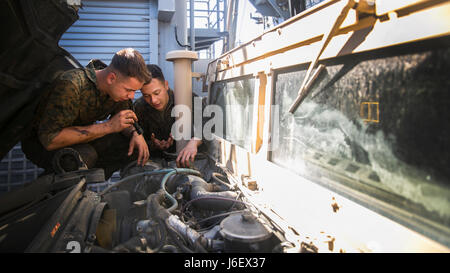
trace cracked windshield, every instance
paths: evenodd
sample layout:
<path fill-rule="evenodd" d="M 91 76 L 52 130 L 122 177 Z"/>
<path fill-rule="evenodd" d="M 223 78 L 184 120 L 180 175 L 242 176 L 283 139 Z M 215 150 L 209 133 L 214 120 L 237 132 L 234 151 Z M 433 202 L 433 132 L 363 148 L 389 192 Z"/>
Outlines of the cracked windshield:
<path fill-rule="evenodd" d="M 273 129 L 278 130 L 278 139 L 273 149 L 271 159 L 274 163 L 289 168 L 297 173 L 308 172 L 314 177 L 313 172 L 319 168 L 321 175 L 334 172 L 334 178 L 342 184 L 409 211 L 415 211 L 420 215 L 446 226 L 450 225 L 449 154 L 442 152 L 448 149 L 450 129 L 449 117 L 443 115 L 450 99 L 448 78 L 444 75 L 441 81 L 432 81 L 430 76 L 449 69 L 449 50 L 439 53 L 446 58 L 441 59 L 433 52 L 371 60 L 356 59 L 326 66 L 310 90 L 306 98 L 292 115 L 289 110 L 296 97 L 307 70 L 281 71 L 276 77 L 274 102 L 279 108 L 273 118 Z M 405 80 L 399 81 L 400 76 Z"/>

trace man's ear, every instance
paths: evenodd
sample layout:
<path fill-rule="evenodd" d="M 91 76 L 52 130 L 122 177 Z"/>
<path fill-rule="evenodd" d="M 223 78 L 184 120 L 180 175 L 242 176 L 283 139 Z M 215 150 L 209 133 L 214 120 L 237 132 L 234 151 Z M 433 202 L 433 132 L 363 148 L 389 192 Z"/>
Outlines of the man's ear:
<path fill-rule="evenodd" d="M 117 75 L 113 72 L 108 72 L 107 77 L 106 75 L 106 80 L 109 85 L 114 84 L 117 79 Z"/>
<path fill-rule="evenodd" d="M 165 80 L 165 84 L 164 85 L 166 90 L 170 89 L 168 87 L 168 82 L 169 81 Z"/>

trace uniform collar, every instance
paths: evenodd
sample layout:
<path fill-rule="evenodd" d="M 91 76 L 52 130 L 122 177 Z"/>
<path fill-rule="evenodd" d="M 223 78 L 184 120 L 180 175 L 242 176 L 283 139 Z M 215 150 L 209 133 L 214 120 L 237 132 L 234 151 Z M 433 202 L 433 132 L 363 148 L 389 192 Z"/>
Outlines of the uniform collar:
<path fill-rule="evenodd" d="M 105 63 L 98 59 L 92 59 L 86 66 L 85 70 L 84 70 L 86 75 L 89 79 L 96 87 L 95 89 L 97 94 L 100 98 L 100 100 L 104 103 L 109 99 L 110 99 L 109 95 L 102 93 L 97 87 L 97 79 L 96 75 L 95 70 L 98 70 L 106 68 L 107 66 Z"/>
<path fill-rule="evenodd" d="M 174 97 L 173 90 L 169 88 L 168 91 L 169 98 L 168 103 L 166 106 L 166 109 L 171 109 L 171 108 L 174 104 Z"/>
<path fill-rule="evenodd" d="M 95 70 L 98 70 L 106 68 L 107 66 L 105 63 L 98 59 L 92 59 L 86 66 L 85 73 L 86 71 L 86 75 L 95 85 L 97 80 Z"/>

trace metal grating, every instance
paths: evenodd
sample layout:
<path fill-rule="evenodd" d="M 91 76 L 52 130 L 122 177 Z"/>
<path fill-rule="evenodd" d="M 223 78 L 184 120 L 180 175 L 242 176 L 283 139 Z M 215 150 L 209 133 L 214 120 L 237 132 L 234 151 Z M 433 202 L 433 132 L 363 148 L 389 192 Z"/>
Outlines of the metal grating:
<path fill-rule="evenodd" d="M 43 169 L 36 166 L 31 161 L 27 160 L 23 152 L 22 152 L 20 143 L 16 144 L 0 162 L 0 192 L 8 192 L 23 185 L 36 179 L 39 174 L 43 172 Z"/>
<path fill-rule="evenodd" d="M 0 194 L 11 191 L 22 186 L 27 183 L 34 181 L 45 170 L 38 167 L 28 160 L 23 152 L 22 152 L 20 143 L 12 148 L 5 157 L 0 161 Z M 97 192 L 101 191 L 110 185 L 120 180 L 119 172 L 115 172 L 112 177 L 103 183 L 91 184 L 87 186 L 89 190 Z"/>

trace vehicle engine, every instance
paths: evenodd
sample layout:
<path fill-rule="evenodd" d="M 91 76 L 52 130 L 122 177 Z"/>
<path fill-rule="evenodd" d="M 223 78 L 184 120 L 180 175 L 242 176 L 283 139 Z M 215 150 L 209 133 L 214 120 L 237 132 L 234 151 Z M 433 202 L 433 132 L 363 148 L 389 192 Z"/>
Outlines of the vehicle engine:
<path fill-rule="evenodd" d="M 174 155 L 161 159 L 149 161 L 142 167 L 133 162 L 120 170 L 120 180 L 98 192 L 91 191 L 90 187 L 105 181 L 103 169 L 89 169 L 81 167 L 76 171 L 56 173 L 42 176 L 32 183 L 5 196 L 0 202 L 0 252 L 10 252 L 133 253 L 261 253 L 284 252 L 318 252 L 314 245 L 306 242 L 298 233 L 279 216 L 256 199 L 258 191 L 257 186 L 238 182 L 234 176 L 207 156 L 200 153 L 189 168 L 177 168 Z M 73 157 L 73 152 L 64 154 Z"/>
<path fill-rule="evenodd" d="M 88 249 L 92 252 L 136 252 L 141 253 L 176 252 L 190 253 L 223 252 L 283 252 L 283 247 L 286 243 L 282 233 L 250 203 L 244 197 L 237 187 L 230 182 L 220 168 L 212 165 L 208 159 L 195 160 L 195 169 L 175 168 L 175 161 L 148 162 L 144 167 L 132 163 L 121 171 L 121 180 L 99 193 L 102 200 L 108 204 L 98 224 L 95 243 Z"/>

